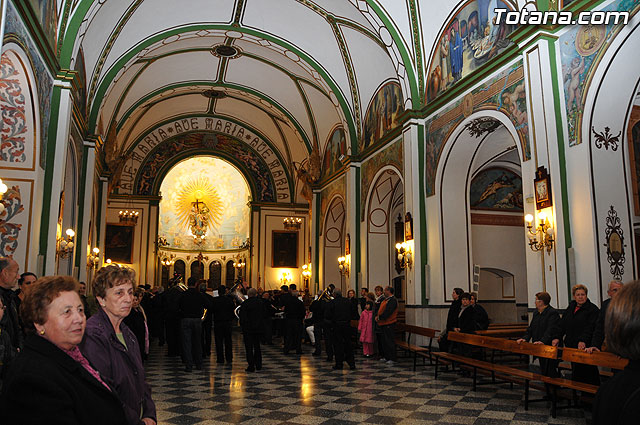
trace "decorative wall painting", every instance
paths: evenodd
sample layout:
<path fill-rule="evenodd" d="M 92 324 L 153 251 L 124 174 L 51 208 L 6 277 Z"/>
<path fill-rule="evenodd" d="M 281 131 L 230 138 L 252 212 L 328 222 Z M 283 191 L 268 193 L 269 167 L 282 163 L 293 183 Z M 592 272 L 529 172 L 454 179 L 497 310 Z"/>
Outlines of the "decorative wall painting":
<path fill-rule="evenodd" d="M 325 149 L 322 168 L 322 177 L 327 177 L 331 176 L 342 167 L 342 162 L 339 160 L 341 156 L 346 154 L 347 150 L 346 136 L 343 127 L 338 127 L 332 132 Z"/>
<path fill-rule="evenodd" d="M 117 223 L 106 223 L 105 242 L 105 259 L 111 259 L 112 262 L 118 263 L 131 264 L 133 261 L 133 246 L 135 226 L 128 225 L 124 225 Z"/>
<path fill-rule="evenodd" d="M 396 82 L 392 81 L 382 86 L 373 98 L 365 116 L 363 137 L 359 144 L 359 150 L 362 151 L 380 140 L 390 131 L 397 127 L 399 117 L 404 111 L 401 86 Z"/>
<path fill-rule="evenodd" d="M 54 51 L 55 51 L 56 47 L 58 17 L 57 4 L 57 0 L 28 0 L 30 6 L 42 28 L 47 40 Z"/>
<path fill-rule="evenodd" d="M 491 210 L 523 212 L 523 204 L 522 181 L 520 176 L 511 170 L 504 168 L 493 167 L 480 171 L 472 180 L 470 190 L 470 205 L 472 209 L 479 210 Z"/>
<path fill-rule="evenodd" d="M 491 59 L 496 57 L 512 44 L 508 37 L 511 32 L 515 30 L 516 25 L 508 25 L 504 19 L 500 23 L 496 23 L 495 8 L 514 9 L 509 3 L 498 0 L 474 0 L 468 2 L 447 24 L 438 41 L 430 63 L 427 86 L 427 101 L 431 101 L 452 86 L 458 81 L 468 75 Z"/>

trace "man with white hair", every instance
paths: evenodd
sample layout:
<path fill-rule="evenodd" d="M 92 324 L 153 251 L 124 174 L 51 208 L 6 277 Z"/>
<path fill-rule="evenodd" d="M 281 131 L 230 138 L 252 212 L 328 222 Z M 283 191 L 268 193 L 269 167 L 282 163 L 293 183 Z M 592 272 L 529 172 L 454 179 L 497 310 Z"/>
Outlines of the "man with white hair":
<path fill-rule="evenodd" d="M 6 310 L 2 320 L 3 326 L 9 335 L 12 345 L 19 351 L 23 344 L 24 338 L 18 317 L 18 303 L 17 296 L 15 292 L 18 283 L 19 267 L 18 263 L 10 257 L 0 257 L 0 295 Z"/>
<path fill-rule="evenodd" d="M 623 282 L 616 280 L 612 280 L 609 284 L 607 293 L 610 297 L 602 303 L 599 315 L 595 327 L 590 346 L 585 349 L 588 353 L 601 351 L 605 336 L 604 333 L 605 319 L 607 310 L 612 298 L 614 298 L 619 290 L 623 288 Z"/>

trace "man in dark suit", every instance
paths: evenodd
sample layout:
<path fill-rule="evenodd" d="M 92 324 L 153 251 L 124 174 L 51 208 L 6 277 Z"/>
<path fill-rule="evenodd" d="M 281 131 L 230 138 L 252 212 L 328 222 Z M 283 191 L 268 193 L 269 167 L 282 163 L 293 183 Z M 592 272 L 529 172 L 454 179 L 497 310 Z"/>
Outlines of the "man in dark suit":
<path fill-rule="evenodd" d="M 235 318 L 234 310 L 235 306 L 233 299 L 226 295 L 226 287 L 222 285 L 218 288 L 218 296 L 213 298 L 213 308 L 214 336 L 217 358 L 217 363 L 221 364 L 225 362 L 225 356 L 227 363 L 231 364 L 233 358 L 232 339 L 231 328 L 232 322 Z"/>
<path fill-rule="evenodd" d="M 287 335 L 286 344 L 284 348 L 284 354 L 288 354 L 290 350 L 295 348 L 297 355 L 302 353 L 301 343 L 303 332 L 303 321 L 306 314 L 306 310 L 303 302 L 297 297 L 300 295 L 293 284 L 289 287 L 293 287 L 288 298 L 287 296 L 284 306 L 285 318 L 285 327 L 287 331 Z"/>
<path fill-rule="evenodd" d="M 211 353 L 212 328 L 213 324 L 213 311 L 214 297 L 207 293 L 207 284 L 205 280 L 199 280 L 199 289 L 203 295 L 205 306 L 205 316 L 202 322 L 202 335 L 203 357 L 209 357 Z"/>
<path fill-rule="evenodd" d="M 239 311 L 240 323 L 242 329 L 248 365 L 246 371 L 251 372 L 262 369 L 262 358 L 260 344 L 260 340 L 264 331 L 263 324 L 265 314 L 265 306 L 261 299 L 257 298 L 257 290 L 250 287 L 247 294 L 249 298 L 242 303 Z"/>
<path fill-rule="evenodd" d="M 558 311 L 549 305 L 551 298 L 547 292 L 540 292 L 535 295 L 535 299 L 536 310 L 533 314 L 532 320 L 524 336 L 516 341 L 519 343 L 533 341 L 534 344 L 539 344 L 552 345 L 553 338 L 556 338 L 560 331 L 559 327 L 560 321 L 560 317 Z M 551 377 L 559 377 L 557 368 L 558 360 L 539 358 L 541 370 L 544 375 Z"/>
<path fill-rule="evenodd" d="M 202 370 L 202 318 L 205 306 L 205 300 L 203 296 L 196 287 L 196 278 L 191 276 L 188 280 L 188 290 L 182 294 L 179 304 L 182 317 L 181 322 L 181 332 L 183 353 L 186 365 L 185 370 L 191 373 L 193 364 L 195 364 L 197 370 Z"/>
<path fill-rule="evenodd" d="M 623 283 L 619 281 L 614 280 L 609 283 L 607 294 L 611 297 L 602 303 L 599 315 L 595 327 L 591 342 L 586 350 L 589 353 L 602 350 L 602 348 L 604 341 L 604 330 L 606 313 L 610 302 L 623 287 Z"/>
<path fill-rule="evenodd" d="M 165 324 L 166 336 L 166 340 L 168 348 L 168 355 L 172 357 L 177 356 L 182 354 L 180 333 L 180 314 L 179 301 L 184 291 L 183 285 L 180 284 L 181 276 L 176 274 L 170 283 L 171 287 L 167 290 L 163 299 L 163 313 Z"/>
<path fill-rule="evenodd" d="M 342 293 L 340 289 L 334 289 L 334 299 L 328 305 L 325 314 L 325 320 L 330 323 L 331 331 L 333 335 L 335 362 L 333 369 L 338 370 L 343 369 L 343 362 L 346 361 L 352 370 L 356 368 L 353 350 L 351 343 L 351 336 L 350 323 L 352 311 L 351 302 L 349 299 L 342 297 Z"/>

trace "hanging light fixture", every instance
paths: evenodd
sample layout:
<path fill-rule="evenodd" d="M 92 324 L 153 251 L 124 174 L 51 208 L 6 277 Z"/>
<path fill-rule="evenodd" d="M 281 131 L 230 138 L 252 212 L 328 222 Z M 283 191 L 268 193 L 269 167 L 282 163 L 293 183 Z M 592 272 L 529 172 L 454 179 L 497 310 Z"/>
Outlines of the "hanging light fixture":
<path fill-rule="evenodd" d="M 298 217 L 291 216 L 283 219 L 284 228 L 287 230 L 293 230 L 297 231 L 300 230 L 302 222 L 302 218 Z"/>

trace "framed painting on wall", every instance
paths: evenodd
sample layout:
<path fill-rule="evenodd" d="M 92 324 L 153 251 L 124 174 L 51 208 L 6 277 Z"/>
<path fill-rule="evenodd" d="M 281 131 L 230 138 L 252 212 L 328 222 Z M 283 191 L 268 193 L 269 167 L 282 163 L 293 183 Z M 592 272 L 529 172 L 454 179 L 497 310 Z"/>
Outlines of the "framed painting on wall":
<path fill-rule="evenodd" d="M 106 223 L 105 246 L 105 259 L 111 259 L 112 262 L 130 264 L 133 262 L 133 247 L 135 226 L 125 225 L 117 223 Z"/>
<path fill-rule="evenodd" d="M 536 209 L 538 210 L 552 206 L 552 201 L 551 186 L 550 177 L 545 167 L 541 166 L 536 172 L 536 177 L 534 181 L 535 193 Z"/>
<path fill-rule="evenodd" d="M 298 267 L 297 259 L 298 251 L 298 232 L 284 231 L 273 230 L 272 233 L 272 267 L 294 268 Z"/>

